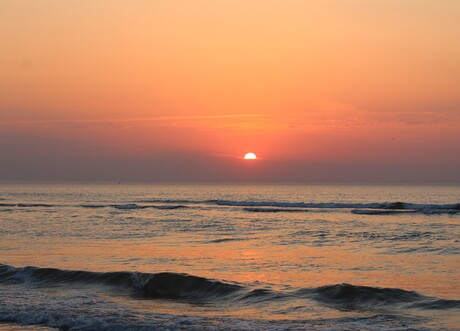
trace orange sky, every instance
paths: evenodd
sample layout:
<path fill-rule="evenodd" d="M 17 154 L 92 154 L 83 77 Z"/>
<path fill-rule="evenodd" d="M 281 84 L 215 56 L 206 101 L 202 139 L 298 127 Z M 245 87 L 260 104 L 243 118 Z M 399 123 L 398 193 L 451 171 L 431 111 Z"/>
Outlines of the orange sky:
<path fill-rule="evenodd" d="M 135 180 L 251 180 L 326 181 L 423 181 L 460 182 L 460 102 L 460 2 L 455 0 L 326 0 L 322 1 L 284 0 L 225 1 L 221 0 L 91 1 L 28 1 L 0 0 L 0 153 L 0 179 L 81 180 L 111 180 L 119 177 Z M 260 158 L 257 171 L 248 169 L 239 158 L 253 150 Z"/>

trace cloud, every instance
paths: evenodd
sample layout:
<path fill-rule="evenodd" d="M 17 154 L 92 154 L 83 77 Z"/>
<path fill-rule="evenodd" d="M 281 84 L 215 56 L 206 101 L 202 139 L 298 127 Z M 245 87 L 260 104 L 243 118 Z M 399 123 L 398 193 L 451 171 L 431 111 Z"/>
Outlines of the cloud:
<path fill-rule="evenodd" d="M 380 123 L 399 123 L 412 126 L 415 125 L 423 125 L 427 124 L 431 125 L 448 124 L 460 121 L 460 112 L 443 110 L 431 110 L 427 111 L 403 111 L 381 112 L 371 113 L 371 118 Z"/>
<path fill-rule="evenodd" d="M 107 123 L 116 123 L 139 122 L 168 121 L 182 121 L 195 120 L 230 119 L 252 118 L 265 116 L 260 114 L 225 114 L 223 115 L 207 115 L 185 116 L 154 116 L 146 117 L 124 118 L 106 118 L 84 119 L 67 119 L 45 120 L 26 120 L 4 121 L 0 121 L 0 124 L 64 124 Z"/>

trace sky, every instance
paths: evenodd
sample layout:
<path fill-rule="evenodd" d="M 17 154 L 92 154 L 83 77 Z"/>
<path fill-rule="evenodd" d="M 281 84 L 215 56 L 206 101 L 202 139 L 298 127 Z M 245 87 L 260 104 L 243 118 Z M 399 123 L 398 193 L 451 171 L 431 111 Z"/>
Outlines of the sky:
<path fill-rule="evenodd" d="M 460 1 L 456 0 L 250 0 L 142 0 L 124 1 L 0 0 L 0 180 L 42 181 L 163 181 L 389 183 L 460 183 Z M 257 160 L 243 160 L 246 152 L 255 152 Z"/>

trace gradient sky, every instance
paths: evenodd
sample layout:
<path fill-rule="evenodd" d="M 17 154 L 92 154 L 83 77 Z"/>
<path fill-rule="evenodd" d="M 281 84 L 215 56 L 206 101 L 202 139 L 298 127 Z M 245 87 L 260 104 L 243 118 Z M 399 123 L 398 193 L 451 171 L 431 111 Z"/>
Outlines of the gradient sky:
<path fill-rule="evenodd" d="M 460 1 L 456 0 L 253 0 L 249 1 L 197 0 L 78 1 L 46 0 L 0 0 L 0 180 L 269 181 L 328 182 L 417 182 L 460 183 Z M 243 161 L 242 156 L 249 151 L 258 154 L 258 161 Z"/>

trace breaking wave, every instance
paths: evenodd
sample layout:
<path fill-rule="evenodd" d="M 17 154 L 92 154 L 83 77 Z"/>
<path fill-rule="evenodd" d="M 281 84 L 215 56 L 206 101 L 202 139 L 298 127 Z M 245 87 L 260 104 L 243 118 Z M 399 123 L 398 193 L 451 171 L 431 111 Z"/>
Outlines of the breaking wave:
<path fill-rule="evenodd" d="M 393 308 L 399 307 L 409 309 L 434 309 L 438 310 L 453 309 L 460 309 L 460 300 L 449 300 L 426 296 L 413 291 L 395 288 L 386 288 L 340 284 L 309 288 L 305 288 L 289 291 L 276 291 L 264 288 L 255 288 L 237 283 L 210 279 L 186 274 L 169 272 L 151 273 L 144 273 L 124 271 L 118 272 L 96 272 L 35 267 L 31 266 L 17 268 L 8 265 L 0 264 L 0 283 L 7 284 L 26 284 L 35 283 L 45 286 L 56 286 L 77 283 L 81 284 L 110 286 L 112 291 L 131 290 L 133 295 L 139 295 L 145 298 L 177 299 L 186 301 L 217 302 L 223 300 L 227 304 L 231 302 L 250 305 L 262 301 L 270 301 L 296 299 L 313 300 L 317 302 L 337 309 L 354 310 L 371 310 L 384 307 Z"/>
<path fill-rule="evenodd" d="M 243 289 L 243 287 L 238 285 L 185 274 L 167 272 L 155 273 L 142 273 L 125 271 L 115 272 L 98 272 L 71 270 L 65 270 L 53 268 L 42 268 L 31 266 L 16 268 L 12 266 L 0 264 L 0 282 L 17 284 L 20 283 L 37 283 L 53 285 L 76 283 L 81 283 L 89 285 L 105 285 L 126 290 L 131 290 L 146 297 L 156 298 L 195 299 L 205 300 L 211 297 L 220 297 Z"/>
<path fill-rule="evenodd" d="M 414 291 L 409 291 L 397 288 L 385 288 L 365 286 L 359 286 L 348 284 L 340 284 L 334 285 L 324 286 L 312 289 L 302 289 L 297 293 L 305 295 L 317 301 L 335 308 L 349 310 L 360 310 L 375 309 L 381 307 L 390 307 L 395 308 L 400 307 L 404 308 L 435 309 L 460 309 L 460 300 L 448 300 L 425 296 Z"/>

